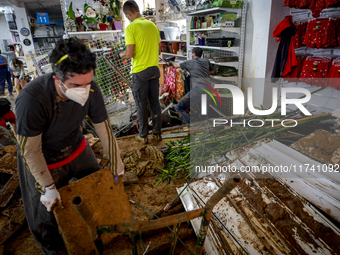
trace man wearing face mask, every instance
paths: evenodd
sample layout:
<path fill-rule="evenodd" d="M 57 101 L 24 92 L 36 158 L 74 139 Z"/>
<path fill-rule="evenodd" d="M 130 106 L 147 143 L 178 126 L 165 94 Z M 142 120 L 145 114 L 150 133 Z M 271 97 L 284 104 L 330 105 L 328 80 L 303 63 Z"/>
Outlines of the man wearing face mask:
<path fill-rule="evenodd" d="M 159 101 L 159 79 L 160 75 L 159 66 L 159 59 L 160 49 L 159 45 L 160 41 L 160 33 L 157 27 L 154 23 L 143 18 L 135 1 L 127 0 L 123 6 L 123 10 L 127 18 L 131 23 L 127 27 L 125 31 L 125 37 L 126 51 L 114 55 L 115 59 L 126 59 L 133 58 L 132 79 L 132 92 L 137 108 L 137 112 L 139 135 L 135 136 L 137 140 L 145 144 L 148 143 L 148 113 L 147 106 L 149 102 L 151 112 L 153 128 L 152 132 L 154 141 L 161 141 L 161 130 L 162 124 L 161 113 L 161 109 Z"/>
<path fill-rule="evenodd" d="M 109 165 L 117 184 L 119 175 L 124 174 L 124 166 L 120 157 L 119 149 L 111 128 L 101 92 L 98 86 L 93 80 L 94 72 L 96 67 L 95 56 L 83 43 L 72 38 L 68 40 L 60 40 L 50 56 L 53 72 L 39 77 L 26 85 L 17 98 L 16 103 L 18 150 L 18 168 L 20 184 L 27 222 L 34 237 L 41 247 L 44 254 L 66 254 L 63 241 L 58 231 L 58 227 L 52 211 L 55 205 L 62 206 L 62 202 L 58 189 L 66 185 L 73 177 L 80 179 L 100 169 L 99 165 L 90 147 L 80 130 L 82 120 L 88 115 L 91 119 L 109 160 Z"/>

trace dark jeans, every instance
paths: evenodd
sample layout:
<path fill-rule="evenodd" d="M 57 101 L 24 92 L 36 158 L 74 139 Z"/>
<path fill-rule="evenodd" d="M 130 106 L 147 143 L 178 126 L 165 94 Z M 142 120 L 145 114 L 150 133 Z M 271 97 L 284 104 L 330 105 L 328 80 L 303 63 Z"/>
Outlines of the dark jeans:
<path fill-rule="evenodd" d="M 48 212 L 45 206 L 40 201 L 41 193 L 36 189 L 35 185 L 36 181 L 25 166 L 25 164 L 18 149 L 18 167 L 20 186 L 25 212 L 25 213 L 29 228 L 36 241 L 41 247 L 44 255 L 54 255 L 59 251 L 65 248 L 64 242 L 58 230 L 58 226 L 55 218 L 53 212 Z M 74 177 L 80 179 L 94 172 L 98 171 L 100 167 L 94 155 L 90 146 L 88 145 L 86 149 L 74 160 L 68 164 L 62 167 L 50 170 L 52 176 L 57 188 L 60 188 L 67 185 L 70 179 Z"/>
<path fill-rule="evenodd" d="M 5 92 L 5 81 L 7 80 L 8 89 L 9 93 L 11 93 L 13 92 L 13 88 L 11 78 L 11 74 L 8 70 L 6 67 L 6 69 L 2 68 L 1 70 L 0 68 L 0 94 L 4 94 Z"/>
<path fill-rule="evenodd" d="M 181 118 L 184 123 L 189 124 L 190 124 L 190 118 L 187 112 L 185 111 L 187 110 L 191 107 L 189 106 L 193 106 L 201 102 L 201 95 L 207 93 L 197 87 L 194 88 L 193 88 L 177 103 L 176 108 L 175 106 L 177 112 Z M 206 90 L 210 91 L 209 89 L 205 88 Z"/>
<path fill-rule="evenodd" d="M 161 109 L 159 101 L 159 82 L 160 72 L 158 67 L 150 67 L 145 70 L 137 73 L 132 73 L 132 91 L 137 109 L 138 126 L 139 132 L 140 137 L 145 138 L 148 133 L 148 116 L 147 103 L 149 102 L 151 112 L 153 127 L 152 133 L 156 135 L 161 134 L 162 121 L 161 118 Z"/>

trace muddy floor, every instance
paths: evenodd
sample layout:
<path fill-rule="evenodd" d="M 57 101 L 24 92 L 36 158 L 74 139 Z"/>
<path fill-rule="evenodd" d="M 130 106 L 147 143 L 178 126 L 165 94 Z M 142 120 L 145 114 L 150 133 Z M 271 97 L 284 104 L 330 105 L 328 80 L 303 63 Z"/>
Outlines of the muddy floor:
<path fill-rule="evenodd" d="M 166 183 L 162 183 L 156 186 L 157 179 L 155 176 L 151 177 L 140 177 L 138 183 L 124 186 L 129 199 L 133 201 L 155 213 L 161 211 L 167 204 L 172 202 L 176 198 L 177 194 L 176 187 L 182 186 L 188 181 L 185 176 L 179 175 L 179 178 L 175 180 L 165 188 Z M 42 254 L 39 246 L 35 241 L 33 237 L 30 233 L 26 223 L 25 223 L 20 230 L 5 243 L 0 249 L 0 254 L 8 255 L 13 254 L 38 255 Z M 146 232 L 137 237 L 137 243 L 139 254 L 143 254 L 144 248 L 148 248 L 148 254 L 165 254 L 169 252 L 170 245 L 172 236 L 170 230 L 166 229 Z M 118 236 L 113 242 L 111 246 L 106 248 L 104 253 L 105 255 L 122 254 L 132 254 L 130 239 L 125 236 Z M 179 237 L 192 252 L 196 243 L 196 236 L 191 228 L 187 223 L 183 223 L 180 228 Z M 139 143 L 132 137 L 131 138 L 119 139 L 118 142 L 122 155 L 134 149 L 144 146 Z M 134 220 L 147 220 L 154 215 L 143 208 L 131 203 L 131 209 Z M 184 207 L 180 202 L 170 210 L 169 214 L 174 214 L 184 212 Z M 176 254 L 190 254 L 182 244 L 178 240 Z M 149 142 L 159 148 L 166 147 L 166 142 L 164 141 L 158 143 L 154 143 L 149 135 Z M 96 155 L 104 153 L 99 142 L 93 148 Z M 183 132 L 182 129 L 164 132 L 164 134 Z M 167 216 L 167 213 L 162 216 Z"/>
<path fill-rule="evenodd" d="M 165 207 L 168 203 L 173 201 L 177 195 L 176 188 L 187 181 L 181 176 L 165 189 L 165 184 L 162 184 L 155 186 L 157 180 L 153 177 L 141 177 L 139 183 L 127 186 L 125 188 L 127 194 L 130 199 L 154 212 L 157 212 Z M 19 233 L 13 237 L 11 241 L 7 243 L 3 250 L 3 254 L 7 255 L 11 254 L 38 255 L 42 254 L 39 246 L 30 233 L 26 224 Z M 149 232 L 141 235 L 143 243 L 143 246 L 138 235 L 137 240 L 138 247 L 142 255 L 142 246 L 146 247 L 150 244 L 148 250 L 148 254 L 157 254 L 159 252 L 167 253 L 169 249 L 171 241 L 171 232 L 167 229 L 162 229 L 158 231 Z M 122 255 L 132 254 L 130 242 L 129 238 L 123 236 L 115 239 L 113 244 L 109 247 L 105 249 L 105 255 L 117 254 Z M 189 227 L 186 223 L 181 225 L 181 230 L 179 236 L 188 247 L 193 251 L 196 243 L 196 237 L 191 227 Z M 134 220 L 146 220 L 153 216 L 151 213 L 140 207 L 133 204 L 130 204 Z M 178 241 L 176 252 L 176 254 L 190 254 L 179 241 Z M 183 205 L 179 204 L 172 211 L 172 213 L 179 213 L 184 211 Z"/>

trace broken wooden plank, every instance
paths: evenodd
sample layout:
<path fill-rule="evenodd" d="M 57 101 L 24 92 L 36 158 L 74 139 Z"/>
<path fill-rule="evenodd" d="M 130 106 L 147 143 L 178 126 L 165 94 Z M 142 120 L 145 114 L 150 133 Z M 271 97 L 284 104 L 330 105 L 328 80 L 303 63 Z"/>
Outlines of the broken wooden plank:
<path fill-rule="evenodd" d="M 3 150 L 7 153 L 11 153 L 12 155 L 16 155 L 17 151 L 17 147 L 13 145 L 10 145 L 3 148 Z"/>
<path fill-rule="evenodd" d="M 0 245 L 1 245 L 5 242 L 14 234 L 20 229 L 23 224 L 25 220 L 25 214 L 23 206 L 19 207 L 13 212 L 13 214 L 7 224 L 6 223 L 0 231 Z"/>
<path fill-rule="evenodd" d="M 134 184 L 138 183 L 139 179 L 138 176 L 133 173 L 129 171 L 126 171 L 124 174 L 124 176 L 122 178 L 124 185 L 127 185 Z"/>
<path fill-rule="evenodd" d="M 97 220 L 98 224 L 112 224 L 122 222 L 128 222 L 132 221 L 131 208 L 126 194 L 124 191 L 124 186 L 120 177 L 117 187 L 114 183 L 113 175 L 107 167 L 68 185 L 59 189 L 60 194 L 63 202 L 64 209 L 56 208 L 54 211 L 55 216 L 58 223 L 59 229 L 69 254 L 90 254 L 94 249 L 94 245 L 87 226 L 83 220 L 73 207 L 72 203 L 75 197 L 81 196 L 83 200 L 88 206 Z M 106 234 L 102 236 L 103 245 L 108 245 L 117 234 Z"/>
<path fill-rule="evenodd" d="M 0 195 L 0 209 L 5 209 L 8 204 L 17 190 L 19 189 L 19 178 L 18 173 L 15 173 L 6 184 L 3 189 Z"/>
<path fill-rule="evenodd" d="M 10 153 L 6 153 L 0 160 L 0 169 L 12 170 L 16 171 L 17 167 L 17 157 Z"/>

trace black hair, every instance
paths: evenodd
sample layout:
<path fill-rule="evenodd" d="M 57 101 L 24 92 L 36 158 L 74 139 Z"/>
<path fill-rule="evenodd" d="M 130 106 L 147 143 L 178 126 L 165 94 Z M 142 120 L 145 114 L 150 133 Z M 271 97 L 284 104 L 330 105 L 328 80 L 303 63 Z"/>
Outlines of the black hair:
<path fill-rule="evenodd" d="M 6 46 L 12 50 L 14 50 L 14 46 L 12 45 L 10 45 Z"/>
<path fill-rule="evenodd" d="M 0 49 L 0 53 L 1 55 L 1 51 Z"/>
<path fill-rule="evenodd" d="M 123 6 L 123 12 L 126 13 L 128 11 L 132 13 L 139 12 L 140 12 L 138 5 L 135 1 L 131 0 L 129 0 L 125 2 Z"/>
<path fill-rule="evenodd" d="M 0 98 L 0 118 L 2 118 L 5 114 L 9 112 L 11 108 L 11 104 L 10 101 L 5 98 Z"/>
<path fill-rule="evenodd" d="M 77 39 L 72 38 L 68 39 L 61 39 L 58 41 L 56 46 L 51 53 L 49 57 L 52 66 L 53 72 L 57 77 L 63 81 L 67 80 L 67 76 L 73 76 L 73 74 L 86 74 L 93 70 L 95 73 L 96 65 L 96 55 L 89 50 L 84 43 Z M 68 55 L 68 57 L 61 61 L 59 60 L 66 55 Z"/>
<path fill-rule="evenodd" d="M 198 47 L 194 47 L 192 51 L 192 53 L 194 53 L 196 57 L 201 58 L 202 54 L 203 54 L 203 50 L 202 49 Z"/>

